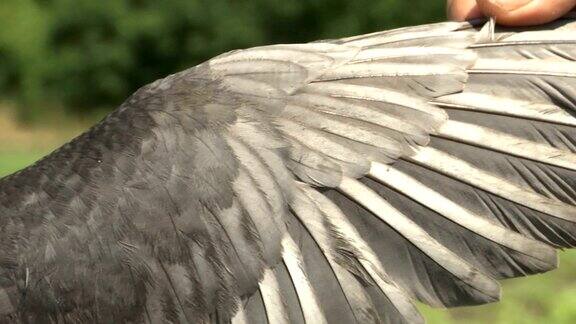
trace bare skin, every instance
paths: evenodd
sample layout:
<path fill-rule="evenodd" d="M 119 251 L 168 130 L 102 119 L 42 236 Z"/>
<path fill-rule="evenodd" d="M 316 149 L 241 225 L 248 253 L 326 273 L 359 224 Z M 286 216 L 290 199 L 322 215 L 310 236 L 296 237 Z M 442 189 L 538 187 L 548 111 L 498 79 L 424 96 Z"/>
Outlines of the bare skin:
<path fill-rule="evenodd" d="M 485 16 L 494 17 L 499 24 L 511 26 L 526 26 L 542 24 L 552 21 L 565 15 L 576 7 L 576 0 L 448 0 L 448 15 L 450 19 L 460 21 L 483 17 Z"/>

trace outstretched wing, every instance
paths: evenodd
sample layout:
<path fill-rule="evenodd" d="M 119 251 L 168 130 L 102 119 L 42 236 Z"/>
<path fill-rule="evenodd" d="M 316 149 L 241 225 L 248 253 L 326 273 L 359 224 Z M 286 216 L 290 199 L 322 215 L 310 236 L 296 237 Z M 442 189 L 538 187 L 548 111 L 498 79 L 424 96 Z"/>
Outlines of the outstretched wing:
<path fill-rule="evenodd" d="M 503 30 L 496 33 L 490 23 L 482 31 L 468 24 L 448 23 L 402 29 L 340 40 L 302 45 L 282 45 L 229 53 L 210 61 L 211 68 L 223 74 L 231 90 L 260 100 L 289 145 L 288 166 L 300 182 L 292 204 L 282 264 L 268 273 L 261 285 L 260 294 L 249 299 L 237 321 L 300 322 L 418 322 L 422 320 L 410 300 L 417 300 L 433 306 L 447 307 L 488 303 L 498 300 L 500 288 L 496 280 L 544 272 L 556 267 L 557 258 L 553 247 L 573 247 L 576 243 L 575 173 L 576 168 L 574 103 L 576 84 L 574 24 L 564 20 L 539 30 L 516 32 Z M 271 92 L 284 104 L 280 111 L 268 107 Z"/>
<path fill-rule="evenodd" d="M 556 267 L 555 247 L 576 246 L 575 164 L 576 38 L 571 21 L 561 21 L 536 30 L 494 32 L 489 24 L 483 31 L 468 23 L 442 23 L 309 44 L 268 46 L 224 54 L 199 66 L 144 87 L 102 123 L 42 161 L 0 182 L 0 314 L 13 320 L 36 321 L 50 316 L 54 321 L 294 323 L 415 322 L 423 321 L 411 301 L 446 307 L 487 303 L 499 299 L 498 279 L 543 272 Z"/>

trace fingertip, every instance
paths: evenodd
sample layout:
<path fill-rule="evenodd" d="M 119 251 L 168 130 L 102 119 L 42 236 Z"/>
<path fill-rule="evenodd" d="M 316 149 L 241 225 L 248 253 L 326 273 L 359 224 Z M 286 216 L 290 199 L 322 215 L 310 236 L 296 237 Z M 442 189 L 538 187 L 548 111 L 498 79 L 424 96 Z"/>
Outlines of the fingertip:
<path fill-rule="evenodd" d="M 459 21 L 464 21 L 473 19 L 483 17 L 483 15 L 475 0 L 449 0 L 447 13 L 450 20 Z"/>
<path fill-rule="evenodd" d="M 559 18 L 569 12 L 575 6 L 576 0 L 478 0 L 478 6 L 482 12 L 486 15 L 494 18 L 499 24 L 511 26 L 525 26 L 543 24 Z"/>

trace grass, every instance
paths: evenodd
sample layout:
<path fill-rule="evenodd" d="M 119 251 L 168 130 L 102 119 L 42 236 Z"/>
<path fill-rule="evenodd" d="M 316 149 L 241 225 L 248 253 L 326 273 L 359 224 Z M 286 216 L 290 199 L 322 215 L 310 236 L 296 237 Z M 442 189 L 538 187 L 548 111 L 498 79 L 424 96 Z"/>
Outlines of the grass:
<path fill-rule="evenodd" d="M 0 177 L 7 175 L 29 165 L 39 159 L 86 129 L 91 122 L 86 120 L 75 120 L 56 116 L 49 120 L 43 121 L 41 126 L 25 126 L 20 124 L 15 121 L 14 108 L 6 104 L 0 104 Z"/>
<path fill-rule="evenodd" d="M 40 158 L 44 155 L 42 152 L 2 152 L 0 155 L 0 177 L 7 175 L 19 170 L 23 167 L 31 164 Z"/>
<path fill-rule="evenodd" d="M 468 307 L 451 310 L 432 309 L 425 306 L 420 307 L 430 324 L 457 324 L 461 323 L 476 324 L 486 323 L 497 324 L 513 324 L 517 323 L 530 324 L 546 323 L 551 324 L 567 324 L 576 323 L 576 250 L 560 253 L 560 268 L 552 272 L 528 278 L 522 278 L 505 281 L 503 285 L 502 301 L 491 305 L 476 307 Z M 88 122 L 82 121 L 61 120 L 53 121 L 44 127 L 23 127 L 14 122 L 12 115 L 6 109 L 0 109 L 0 178 L 30 164 L 71 138 L 87 127 Z"/>

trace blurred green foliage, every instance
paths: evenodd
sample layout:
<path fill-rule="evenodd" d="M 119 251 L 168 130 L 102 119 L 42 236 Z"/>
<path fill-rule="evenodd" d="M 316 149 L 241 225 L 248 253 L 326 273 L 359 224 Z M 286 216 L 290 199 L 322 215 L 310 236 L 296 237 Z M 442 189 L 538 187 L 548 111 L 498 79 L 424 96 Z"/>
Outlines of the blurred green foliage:
<path fill-rule="evenodd" d="M 39 159 L 47 153 L 45 152 L 4 152 L 0 149 L 0 177 L 2 177 L 13 173 L 33 163 Z"/>
<path fill-rule="evenodd" d="M 61 107 L 82 114 L 98 109 L 114 107 L 139 87 L 156 79 L 194 65 L 225 51 L 265 44 L 288 42 L 301 42 L 359 34 L 395 27 L 426 23 L 443 19 L 445 1 L 410 0 L 311 0 L 307 1 L 283 0 L 58 0 L 1 0 L 0 5 L 0 97 L 9 97 L 19 103 L 20 117 L 26 120 L 42 117 L 53 107 Z"/>

